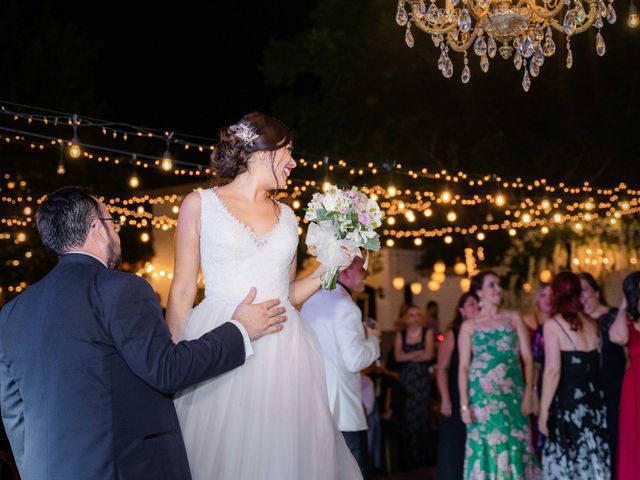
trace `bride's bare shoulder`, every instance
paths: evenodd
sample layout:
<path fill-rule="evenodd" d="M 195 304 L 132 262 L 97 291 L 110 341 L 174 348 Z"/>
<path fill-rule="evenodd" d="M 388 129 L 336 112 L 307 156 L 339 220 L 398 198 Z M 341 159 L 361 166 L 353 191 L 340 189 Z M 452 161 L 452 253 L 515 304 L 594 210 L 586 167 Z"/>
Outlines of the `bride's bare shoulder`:
<path fill-rule="evenodd" d="M 184 197 L 181 206 L 181 212 L 186 209 L 187 210 L 191 210 L 195 209 L 199 210 L 201 201 L 201 194 L 199 190 L 194 190 Z"/>

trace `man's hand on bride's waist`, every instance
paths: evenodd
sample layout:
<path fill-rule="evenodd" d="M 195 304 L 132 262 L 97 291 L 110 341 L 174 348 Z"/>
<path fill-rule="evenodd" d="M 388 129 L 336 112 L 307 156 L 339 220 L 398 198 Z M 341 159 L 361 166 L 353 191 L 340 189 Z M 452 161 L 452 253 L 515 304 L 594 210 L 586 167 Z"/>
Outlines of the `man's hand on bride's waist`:
<path fill-rule="evenodd" d="M 242 302 L 236 307 L 232 319 L 241 323 L 245 328 L 251 340 L 255 340 L 265 335 L 281 331 L 283 327 L 282 323 L 286 321 L 285 308 L 280 305 L 280 300 L 274 299 L 254 304 L 257 292 L 256 288 L 251 288 L 248 294 Z"/>

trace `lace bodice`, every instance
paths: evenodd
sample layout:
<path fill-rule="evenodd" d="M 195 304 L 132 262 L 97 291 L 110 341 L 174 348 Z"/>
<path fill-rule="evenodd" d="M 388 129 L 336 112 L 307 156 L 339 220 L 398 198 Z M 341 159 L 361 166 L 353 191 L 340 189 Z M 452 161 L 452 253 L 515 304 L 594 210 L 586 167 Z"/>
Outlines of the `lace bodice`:
<path fill-rule="evenodd" d="M 236 304 L 244 298 L 252 286 L 257 288 L 257 302 L 277 298 L 284 302 L 288 302 L 289 279 L 289 268 L 296 252 L 298 241 L 298 224 L 297 219 L 291 208 L 279 202 L 280 210 L 279 221 L 268 234 L 259 236 L 234 216 L 227 208 L 214 189 L 199 190 L 201 201 L 201 221 L 200 244 L 201 265 L 205 284 L 205 295 L 207 300 L 221 300 Z"/>

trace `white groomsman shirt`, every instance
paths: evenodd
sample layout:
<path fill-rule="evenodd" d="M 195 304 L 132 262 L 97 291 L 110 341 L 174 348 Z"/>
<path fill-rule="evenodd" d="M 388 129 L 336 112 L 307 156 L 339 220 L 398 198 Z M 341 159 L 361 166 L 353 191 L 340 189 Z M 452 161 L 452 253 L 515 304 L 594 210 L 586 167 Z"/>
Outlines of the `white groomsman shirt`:
<path fill-rule="evenodd" d="M 349 432 L 367 430 L 367 425 L 362 403 L 361 390 L 360 371 L 375 361 L 380 355 L 379 340 L 375 337 L 366 337 L 362 321 L 362 313 L 346 289 L 339 284 L 334 291 L 320 290 L 305 302 L 301 310 L 302 316 L 311 324 L 317 335 L 323 353 L 326 372 L 326 378 L 330 409 L 340 431 Z"/>

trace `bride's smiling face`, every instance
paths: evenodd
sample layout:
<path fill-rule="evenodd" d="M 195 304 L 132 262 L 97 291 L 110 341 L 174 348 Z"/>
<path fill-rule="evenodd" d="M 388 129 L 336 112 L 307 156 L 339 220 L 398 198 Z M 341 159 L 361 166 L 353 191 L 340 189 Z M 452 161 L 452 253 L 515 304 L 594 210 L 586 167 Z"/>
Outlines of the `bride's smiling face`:
<path fill-rule="evenodd" d="M 287 188 L 287 181 L 293 170 L 297 165 L 292 156 L 293 145 L 289 144 L 273 152 L 263 152 L 260 164 L 265 168 L 268 177 L 269 190 L 282 189 Z"/>

